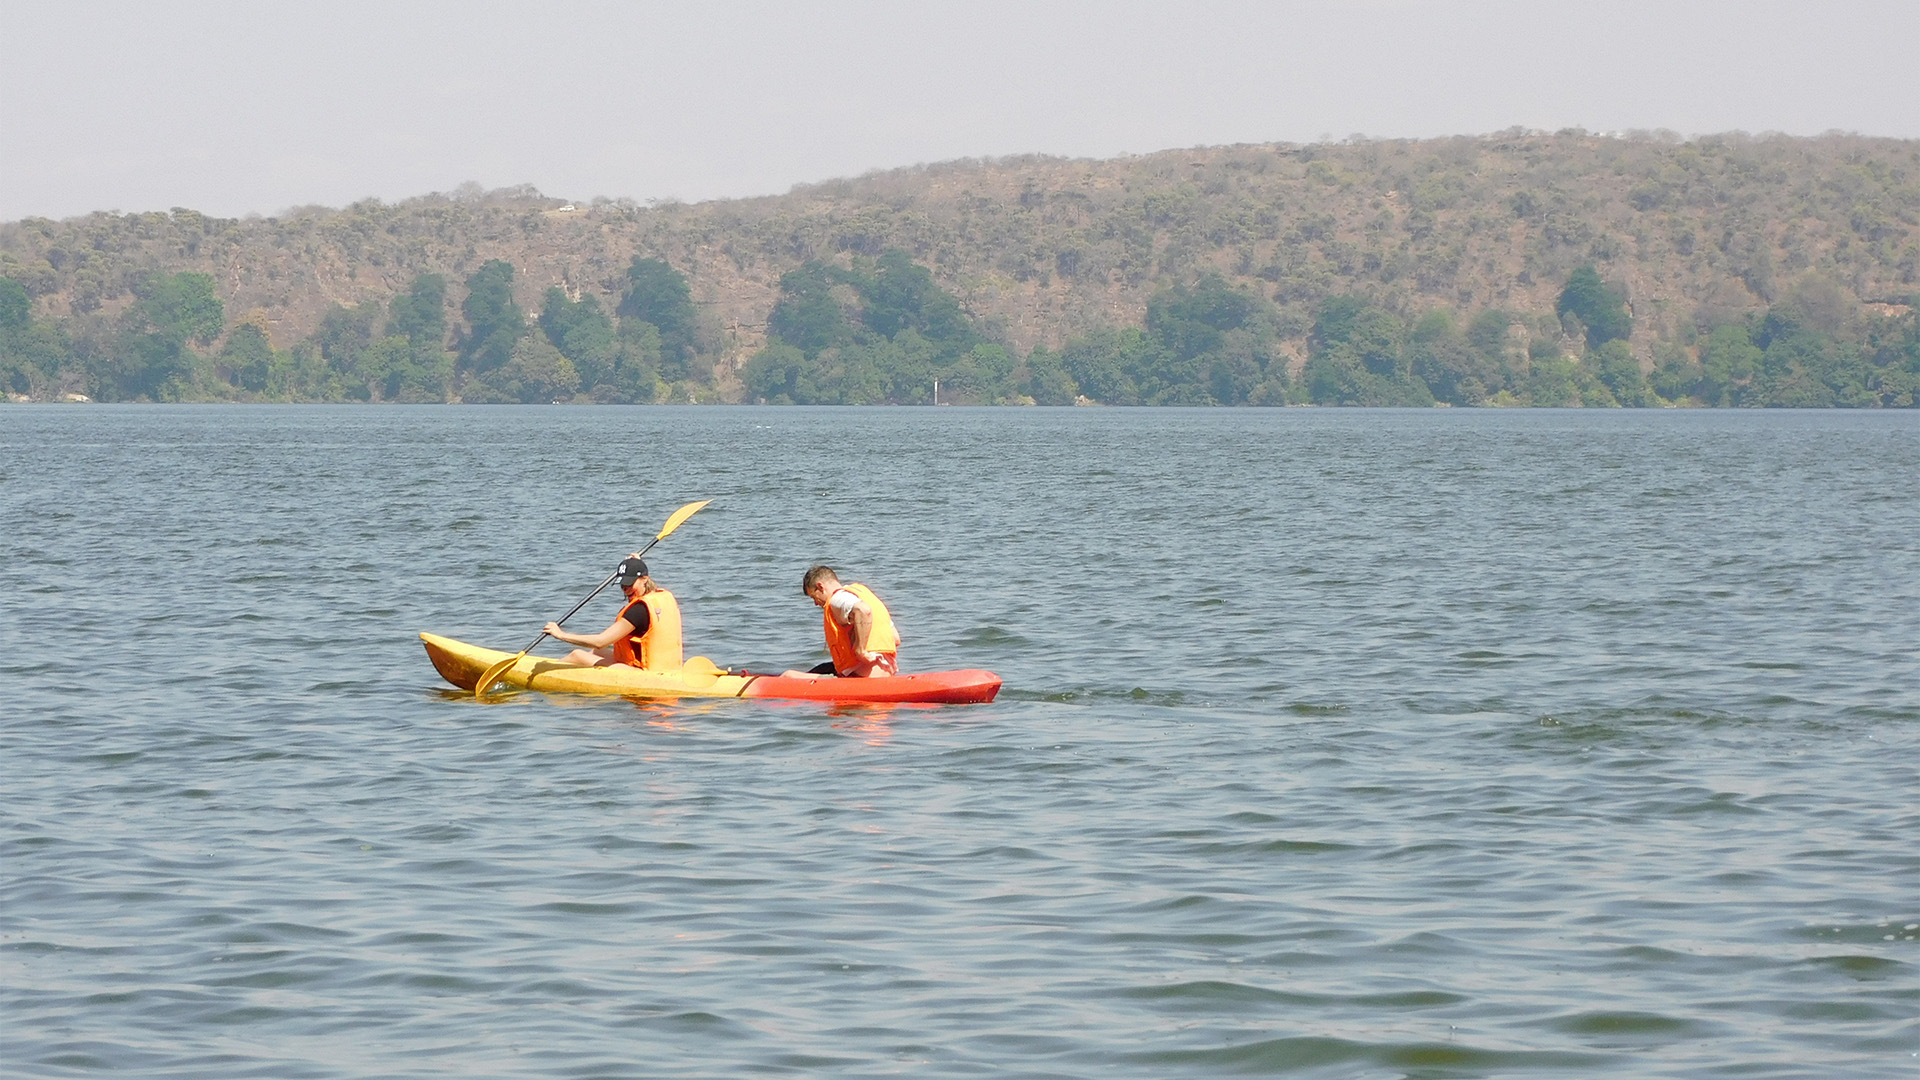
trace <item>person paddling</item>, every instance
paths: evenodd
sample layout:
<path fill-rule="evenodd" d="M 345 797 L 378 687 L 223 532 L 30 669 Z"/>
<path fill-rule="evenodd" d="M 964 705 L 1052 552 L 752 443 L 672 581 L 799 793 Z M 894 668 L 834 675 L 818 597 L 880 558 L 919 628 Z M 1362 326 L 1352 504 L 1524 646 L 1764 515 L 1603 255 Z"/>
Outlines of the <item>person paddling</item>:
<path fill-rule="evenodd" d="M 575 634 L 564 631 L 557 623 L 549 622 L 544 628 L 546 635 L 565 643 L 580 646 L 563 659 L 568 663 L 590 666 L 624 664 L 649 670 L 678 670 L 683 664 L 680 610 L 672 593 L 653 583 L 644 560 L 635 554 L 622 561 L 616 573 L 628 602 L 614 622 L 598 634 Z"/>
<path fill-rule="evenodd" d="M 858 583 L 842 584 L 833 568 L 818 564 L 807 571 L 803 578 L 803 591 L 823 612 L 824 631 L 832 661 L 805 674 L 847 677 L 885 677 L 899 674 L 897 654 L 900 641 L 886 605 L 867 587 Z"/>

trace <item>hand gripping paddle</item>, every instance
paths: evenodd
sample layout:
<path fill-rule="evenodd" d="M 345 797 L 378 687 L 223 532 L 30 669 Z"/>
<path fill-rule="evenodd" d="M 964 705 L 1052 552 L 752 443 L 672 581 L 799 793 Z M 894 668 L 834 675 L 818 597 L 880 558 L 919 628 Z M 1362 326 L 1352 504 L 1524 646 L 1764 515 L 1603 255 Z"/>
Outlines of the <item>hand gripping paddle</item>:
<path fill-rule="evenodd" d="M 526 648 L 516 655 L 489 666 L 474 685 L 475 698 L 483 698 L 496 683 L 548 635 L 544 630 Z M 689 518 L 709 504 L 711 499 L 685 504 L 673 513 L 656 536 L 635 556 L 642 556 L 661 540 L 667 537 Z M 584 599 L 556 622 L 563 624 L 615 580 L 618 575 L 617 569 Z"/>

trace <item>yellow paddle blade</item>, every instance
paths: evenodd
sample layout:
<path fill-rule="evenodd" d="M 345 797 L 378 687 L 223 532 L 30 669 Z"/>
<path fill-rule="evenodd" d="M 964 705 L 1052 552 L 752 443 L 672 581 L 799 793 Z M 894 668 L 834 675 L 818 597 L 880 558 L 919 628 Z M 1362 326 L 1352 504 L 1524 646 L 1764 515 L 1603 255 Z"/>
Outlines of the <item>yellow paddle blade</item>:
<path fill-rule="evenodd" d="M 488 690 L 509 670 L 521 659 L 527 655 L 527 650 L 489 666 L 482 674 L 479 680 L 475 683 L 474 692 L 476 698 L 483 698 Z"/>
<path fill-rule="evenodd" d="M 691 685 L 710 686 L 720 677 L 728 673 L 706 657 L 697 655 L 687 659 L 683 664 L 681 670 L 682 678 Z"/>
<path fill-rule="evenodd" d="M 682 523 L 709 504 L 713 500 L 704 500 L 684 505 L 669 517 L 660 532 L 656 535 L 655 540 L 663 539 L 673 532 Z"/>

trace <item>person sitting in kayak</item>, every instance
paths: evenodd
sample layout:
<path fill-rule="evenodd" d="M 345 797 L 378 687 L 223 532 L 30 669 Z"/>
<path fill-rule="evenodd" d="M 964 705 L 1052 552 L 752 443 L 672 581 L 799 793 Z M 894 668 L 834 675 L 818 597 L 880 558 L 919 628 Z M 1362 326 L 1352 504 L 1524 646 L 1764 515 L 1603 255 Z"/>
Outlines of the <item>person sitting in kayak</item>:
<path fill-rule="evenodd" d="M 589 666 L 624 664 L 650 670 L 678 670 L 683 664 L 680 610 L 672 593 L 652 583 L 645 562 L 636 554 L 621 562 L 616 573 L 628 602 L 614 622 L 599 634 L 574 634 L 563 631 L 557 623 L 548 622 L 544 629 L 554 639 L 584 648 L 574 649 L 564 662 Z"/>
<path fill-rule="evenodd" d="M 859 583 L 842 584 L 833 568 L 819 564 L 809 569 L 803 577 L 803 593 L 822 609 L 826 640 L 832 661 L 804 674 L 846 677 L 880 677 L 898 675 L 897 653 L 900 641 L 887 608 L 871 590 Z"/>

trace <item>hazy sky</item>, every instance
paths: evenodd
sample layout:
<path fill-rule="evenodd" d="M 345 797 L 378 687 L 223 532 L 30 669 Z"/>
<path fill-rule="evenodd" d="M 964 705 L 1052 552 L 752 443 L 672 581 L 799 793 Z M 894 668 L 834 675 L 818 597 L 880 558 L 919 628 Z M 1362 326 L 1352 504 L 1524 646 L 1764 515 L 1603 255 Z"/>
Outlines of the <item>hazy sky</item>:
<path fill-rule="evenodd" d="M 795 184 L 928 161 L 1029 152 L 1096 157 L 1206 144 L 1483 133 L 1510 127 L 1814 133 L 1834 128 L 1887 136 L 1920 137 L 1920 0 L 1813 0 L 1809 2 L 1322 0 L 1318 2 L 1002 3 L 430 3 L 0 2 L 0 220 L 185 206 L 220 215 L 269 214 L 300 204 L 340 205 L 369 195 L 394 200 L 476 181 L 487 188 L 528 182 L 557 197 L 706 198 L 783 192 Z"/>

